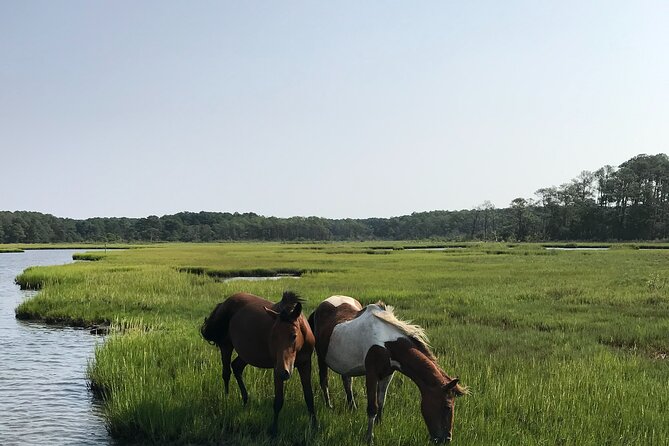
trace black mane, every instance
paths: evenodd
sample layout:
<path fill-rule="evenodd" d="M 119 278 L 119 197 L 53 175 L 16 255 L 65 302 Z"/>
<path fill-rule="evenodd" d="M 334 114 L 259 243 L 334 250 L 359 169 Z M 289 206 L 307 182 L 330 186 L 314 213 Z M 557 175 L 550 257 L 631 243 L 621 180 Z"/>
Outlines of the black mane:
<path fill-rule="evenodd" d="M 305 300 L 296 293 L 292 291 L 284 291 L 282 298 L 275 306 L 275 311 L 279 312 L 282 320 L 291 320 L 291 315 L 295 309 L 299 307 L 298 312 L 301 312 L 302 306 Z"/>
<path fill-rule="evenodd" d="M 298 303 L 303 304 L 305 300 L 296 293 L 292 291 L 284 291 L 281 301 L 280 300 L 279 305 L 286 306 L 293 306 Z"/>

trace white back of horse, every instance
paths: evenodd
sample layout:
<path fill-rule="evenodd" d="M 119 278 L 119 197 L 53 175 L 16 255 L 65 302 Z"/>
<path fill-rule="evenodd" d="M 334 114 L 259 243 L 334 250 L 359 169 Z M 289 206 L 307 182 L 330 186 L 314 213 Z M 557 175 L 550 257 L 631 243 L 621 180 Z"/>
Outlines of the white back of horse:
<path fill-rule="evenodd" d="M 385 347 L 385 342 L 390 342 L 407 336 L 399 328 L 377 317 L 374 313 L 380 313 L 386 311 L 381 306 L 374 304 L 366 306 L 364 313 L 356 318 L 336 325 L 331 335 L 326 358 L 327 365 L 337 373 L 348 376 L 360 376 L 365 374 L 365 358 L 370 348 L 374 345 Z"/>

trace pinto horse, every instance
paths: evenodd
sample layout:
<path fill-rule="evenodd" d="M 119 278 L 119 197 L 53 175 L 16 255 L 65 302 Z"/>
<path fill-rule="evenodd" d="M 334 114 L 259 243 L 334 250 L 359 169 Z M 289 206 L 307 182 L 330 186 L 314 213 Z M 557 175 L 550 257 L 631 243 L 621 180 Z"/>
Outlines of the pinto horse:
<path fill-rule="evenodd" d="M 351 377 L 364 375 L 366 380 L 368 425 L 366 437 L 370 444 L 373 440 L 373 427 L 375 422 L 380 422 L 388 386 L 395 371 L 399 371 L 415 382 L 421 392 L 421 412 L 432 440 L 437 443 L 450 442 L 452 437 L 454 398 L 468 393 L 467 388 L 459 384 L 459 379 L 450 377 L 440 368 L 434 355 L 428 346 L 426 334 L 421 327 L 398 320 L 393 313 L 393 308 L 380 302 L 363 308 L 357 300 L 347 296 L 332 296 L 321 303 L 309 317 L 309 322 L 316 337 L 316 351 L 318 360 L 320 383 L 327 406 L 331 407 L 328 385 L 328 367 L 341 375 L 343 381 L 349 407 L 355 408 L 351 387 Z"/>
<path fill-rule="evenodd" d="M 228 393 L 231 369 L 239 386 L 244 404 L 248 402 L 248 393 L 241 374 L 248 364 L 261 368 L 273 368 L 275 393 L 274 402 L 274 418 L 268 433 L 274 436 L 278 429 L 278 416 L 284 401 L 284 382 L 289 379 L 294 367 L 298 370 L 307 407 L 313 427 L 317 425 L 311 383 L 311 356 L 316 342 L 309 325 L 302 314 L 302 300 L 294 293 L 286 291 L 280 302 L 274 303 L 254 295 L 243 293 L 234 294 L 216 306 L 201 328 L 201 334 L 209 343 L 217 345 L 221 351 L 222 371 L 226 394 Z M 231 364 L 232 350 L 237 351 L 237 356 Z"/>

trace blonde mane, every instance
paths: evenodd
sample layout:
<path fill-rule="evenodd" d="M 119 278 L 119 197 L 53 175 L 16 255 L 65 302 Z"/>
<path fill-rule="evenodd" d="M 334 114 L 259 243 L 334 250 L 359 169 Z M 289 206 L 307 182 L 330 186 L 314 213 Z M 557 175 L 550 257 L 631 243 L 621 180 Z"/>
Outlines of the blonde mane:
<path fill-rule="evenodd" d="M 430 349 L 428 337 L 424 329 L 418 325 L 411 324 L 411 321 L 403 321 L 397 318 L 394 313 L 394 307 L 387 305 L 384 302 L 380 301 L 375 304 L 380 307 L 383 311 L 379 312 L 371 312 L 374 316 L 399 329 L 404 334 L 416 343 L 430 359 L 436 361 L 436 358 Z"/>

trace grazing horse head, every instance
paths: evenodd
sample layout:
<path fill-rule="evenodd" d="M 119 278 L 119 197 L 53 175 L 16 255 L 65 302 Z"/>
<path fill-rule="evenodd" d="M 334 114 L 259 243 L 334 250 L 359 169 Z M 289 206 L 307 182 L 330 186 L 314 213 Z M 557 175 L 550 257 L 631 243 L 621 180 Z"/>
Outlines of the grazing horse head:
<path fill-rule="evenodd" d="M 454 417 L 454 403 L 455 397 L 461 396 L 467 394 L 467 389 L 459 385 L 459 378 L 454 378 L 437 389 L 427 390 L 422 392 L 421 411 L 429 432 L 431 440 L 437 443 L 443 443 L 450 442 L 452 438 L 453 423 Z"/>
<path fill-rule="evenodd" d="M 285 308 L 278 312 L 272 309 L 265 307 L 265 311 L 275 320 L 270 333 L 269 347 L 276 360 L 274 368 L 275 375 L 284 381 L 288 380 L 293 370 L 297 353 L 302 347 L 304 343 L 304 338 L 298 320 L 301 314 L 302 306 L 299 301 L 291 308 Z"/>

